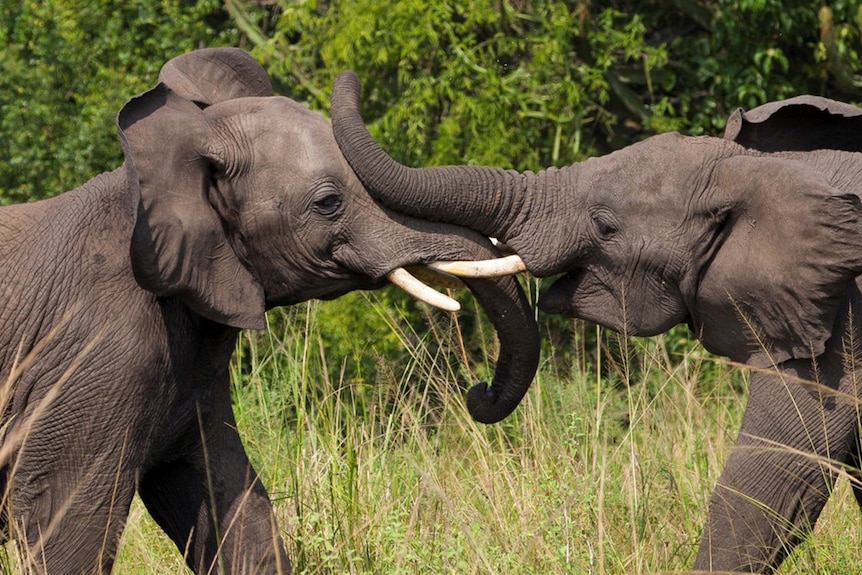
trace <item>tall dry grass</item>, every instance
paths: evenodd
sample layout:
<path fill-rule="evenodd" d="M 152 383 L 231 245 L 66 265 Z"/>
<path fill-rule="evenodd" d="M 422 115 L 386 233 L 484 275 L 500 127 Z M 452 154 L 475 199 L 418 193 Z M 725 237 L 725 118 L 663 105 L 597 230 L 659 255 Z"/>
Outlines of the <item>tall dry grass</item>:
<path fill-rule="evenodd" d="M 429 312 L 425 325 L 413 327 L 408 319 L 370 293 L 354 300 L 382 318 L 387 333 L 355 334 L 357 341 L 395 336 L 410 354 L 401 365 L 382 362 L 372 374 L 356 377 L 342 358 L 328 355 L 321 313 L 329 303 L 314 303 L 270 314 L 270 330 L 242 335 L 233 367 L 235 412 L 248 451 L 270 493 L 296 573 L 392 574 L 437 573 L 478 574 L 618 574 L 684 572 L 693 562 L 708 499 L 739 425 L 747 387 L 743 374 L 691 346 L 679 345 L 678 337 L 619 340 L 614 354 L 593 353 L 584 342 L 604 342 L 587 328 L 557 347 L 549 347 L 534 386 L 516 412 L 502 424 L 484 427 L 470 420 L 461 397 L 467 384 L 491 375 L 494 335 L 486 332 L 475 349 L 468 349 L 463 324 Z M 846 480 L 841 480 L 811 539 L 782 566 L 782 574 L 855 574 L 862 563 L 862 535 L 856 506 Z M 185 571 L 182 557 L 135 500 L 118 557 L 115 573 L 177 573 Z M 2 572 L 24 572 L 13 551 L 0 556 Z M 377 353 L 369 341 L 365 353 Z"/>
<path fill-rule="evenodd" d="M 263 335 L 248 334 L 238 349 L 235 378 L 236 412 L 248 449 L 273 498 L 294 567 L 298 573 L 618 574 L 684 572 L 693 562 L 709 496 L 738 429 L 745 399 L 745 375 L 692 346 L 680 345 L 678 336 L 618 341 L 615 354 L 595 354 L 582 343 L 606 341 L 588 332 L 578 334 L 561 348 L 548 348 L 539 375 L 523 404 L 502 424 L 481 427 L 469 418 L 462 401 L 463 386 L 491 375 L 492 367 L 482 359 L 495 353 L 492 332 L 478 349 L 466 350 L 462 325 L 430 313 L 424 328 L 416 327 L 373 294 L 356 299 L 380 315 L 409 352 L 409 362 L 393 370 L 381 365 L 372 381 L 357 381 L 341 367 L 341 358 L 327 357 L 319 311 L 329 304 L 316 303 L 285 313 L 290 316 Z M 843 479 L 812 536 L 782 567 L 782 573 L 856 573 L 862 561 L 862 536 L 855 502 Z M 158 548 L 163 542 L 145 515 L 135 511 L 136 524 L 128 533 L 120 565 L 127 560 L 129 547 Z"/>

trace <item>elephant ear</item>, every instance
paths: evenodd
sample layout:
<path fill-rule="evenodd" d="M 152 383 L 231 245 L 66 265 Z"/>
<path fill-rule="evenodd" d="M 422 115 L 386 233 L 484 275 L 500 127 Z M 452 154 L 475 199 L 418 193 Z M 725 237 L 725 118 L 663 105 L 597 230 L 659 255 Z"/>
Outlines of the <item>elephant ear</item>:
<path fill-rule="evenodd" d="M 807 151 L 821 149 L 828 149 L 858 152 L 862 150 L 862 109 L 848 104 L 820 97 L 807 95 L 769 103 L 746 112 L 739 108 L 728 118 L 724 138 L 738 143 L 747 148 L 768 152 L 779 151 Z"/>
<path fill-rule="evenodd" d="M 707 201 L 712 203 L 709 210 L 720 222 L 705 265 L 701 268 L 695 301 L 690 303 L 692 326 L 708 350 L 740 362 L 767 368 L 790 358 L 815 357 L 822 353 L 832 332 L 838 309 L 849 286 L 862 271 L 862 204 L 856 195 L 836 189 L 824 174 L 797 160 L 773 156 L 736 156 L 719 162 L 714 175 L 715 195 Z"/>
<path fill-rule="evenodd" d="M 174 93 L 203 107 L 209 106 L 227 100 L 242 97 L 258 97 L 273 96 L 273 91 L 269 77 L 259 63 L 248 54 L 237 48 L 207 48 L 189 52 L 172 59 L 163 66 L 159 75 L 159 81 L 169 87 Z"/>
<path fill-rule="evenodd" d="M 117 121 L 121 144 L 125 154 L 128 183 L 139 195 L 138 214 L 132 238 L 131 253 L 133 272 L 140 285 L 159 296 L 177 296 L 186 302 L 192 310 L 211 320 L 240 328 L 263 328 L 265 303 L 262 287 L 243 265 L 229 243 L 225 230 L 225 224 L 210 202 L 209 195 L 213 185 L 211 174 L 220 163 L 221 158 L 209 125 L 199 107 L 160 83 L 155 88 L 130 100 L 119 113 Z"/>

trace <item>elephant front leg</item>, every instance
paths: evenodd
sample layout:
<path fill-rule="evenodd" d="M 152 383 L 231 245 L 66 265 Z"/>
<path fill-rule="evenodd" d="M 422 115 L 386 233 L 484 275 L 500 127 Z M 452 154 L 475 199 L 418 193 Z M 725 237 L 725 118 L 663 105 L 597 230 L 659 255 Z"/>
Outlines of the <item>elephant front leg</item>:
<path fill-rule="evenodd" d="M 695 564 L 695 570 L 771 573 L 795 547 L 810 533 L 831 492 L 838 469 L 852 457 L 856 428 L 856 409 L 834 389 L 840 389 L 840 375 L 825 385 L 802 384 L 797 377 L 808 372 L 800 361 L 798 365 L 784 365 L 783 375 L 754 374 L 738 442 L 731 453 L 710 501 L 707 522 Z"/>
<path fill-rule="evenodd" d="M 188 455 L 150 470 L 141 479 L 139 493 L 149 512 L 184 554 L 187 564 L 196 574 L 227 573 L 239 575 L 290 575 L 291 568 L 278 531 L 268 496 L 246 455 L 228 404 L 220 409 L 221 417 L 208 417 L 190 433 L 188 440 L 194 446 Z"/>

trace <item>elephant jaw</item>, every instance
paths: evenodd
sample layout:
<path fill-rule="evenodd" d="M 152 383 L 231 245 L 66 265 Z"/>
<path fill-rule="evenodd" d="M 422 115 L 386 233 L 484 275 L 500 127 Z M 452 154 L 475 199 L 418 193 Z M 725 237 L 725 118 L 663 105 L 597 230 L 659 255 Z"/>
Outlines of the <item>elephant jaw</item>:
<path fill-rule="evenodd" d="M 449 288 L 465 287 L 458 278 L 492 278 L 512 275 L 526 271 L 526 266 L 519 256 L 513 254 L 500 258 L 477 261 L 466 260 L 460 261 L 439 261 L 430 263 L 425 266 L 411 266 L 410 270 L 400 267 L 393 270 L 386 276 L 389 281 L 420 301 L 447 311 L 454 312 L 460 310 L 460 304 L 455 300 L 435 290 L 426 284 L 425 281 Z"/>

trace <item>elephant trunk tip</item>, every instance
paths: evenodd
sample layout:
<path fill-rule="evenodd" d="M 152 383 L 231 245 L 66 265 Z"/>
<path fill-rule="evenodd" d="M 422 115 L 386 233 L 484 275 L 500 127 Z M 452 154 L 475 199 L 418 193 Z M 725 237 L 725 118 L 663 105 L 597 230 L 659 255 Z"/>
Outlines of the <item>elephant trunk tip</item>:
<path fill-rule="evenodd" d="M 471 387 L 468 391 L 466 398 L 466 403 L 468 411 L 473 418 L 477 421 L 484 424 L 493 424 L 503 420 L 514 411 L 518 404 L 517 402 L 510 406 L 506 405 L 501 401 L 498 393 L 494 386 L 490 386 L 485 382 L 479 382 Z"/>
<path fill-rule="evenodd" d="M 348 69 L 340 73 L 335 79 L 332 84 L 331 107 L 331 115 L 334 117 L 342 113 L 346 116 L 350 116 L 352 112 L 358 115 L 359 105 L 359 96 L 361 87 L 361 83 L 358 77 L 353 71 Z"/>
<path fill-rule="evenodd" d="M 344 69 L 335 79 L 333 83 L 333 92 L 339 91 L 345 88 L 351 88 L 351 93 L 355 92 L 358 93 L 360 82 L 358 77 L 354 71 L 349 69 Z"/>

